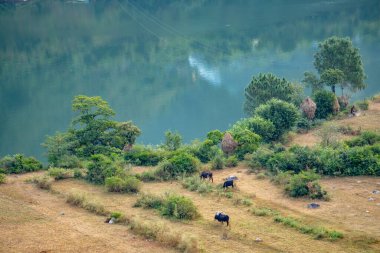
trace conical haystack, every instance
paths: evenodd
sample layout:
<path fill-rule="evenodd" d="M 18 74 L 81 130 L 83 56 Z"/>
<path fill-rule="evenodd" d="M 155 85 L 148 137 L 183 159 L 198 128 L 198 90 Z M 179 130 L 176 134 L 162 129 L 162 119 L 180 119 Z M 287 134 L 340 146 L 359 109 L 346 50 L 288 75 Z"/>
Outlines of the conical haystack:
<path fill-rule="evenodd" d="M 221 147 L 223 152 L 228 155 L 232 154 L 235 150 L 238 144 L 234 140 L 231 134 L 227 132 L 224 136 L 222 140 Z"/>
<path fill-rule="evenodd" d="M 312 120 L 315 116 L 315 112 L 317 107 L 315 103 L 311 98 L 308 97 L 302 102 L 300 107 L 305 116 L 310 120 Z"/>

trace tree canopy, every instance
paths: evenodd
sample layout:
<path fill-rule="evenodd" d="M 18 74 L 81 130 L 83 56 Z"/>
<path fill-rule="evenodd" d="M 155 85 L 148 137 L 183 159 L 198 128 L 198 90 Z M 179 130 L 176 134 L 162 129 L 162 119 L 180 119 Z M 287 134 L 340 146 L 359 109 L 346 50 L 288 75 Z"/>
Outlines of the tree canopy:
<path fill-rule="evenodd" d="M 318 51 L 314 56 L 314 65 L 321 77 L 325 76 L 324 81 L 329 81 L 326 84 L 331 86 L 334 92 L 335 84 L 331 85 L 331 81 L 334 80 L 333 82 L 340 81 L 342 90 L 347 86 L 350 90 L 355 91 L 364 89 L 367 85 L 363 82 L 366 77 L 364 72 L 362 60 L 358 49 L 353 46 L 351 40 L 348 38 L 340 38 L 333 36 L 318 44 Z"/>
<path fill-rule="evenodd" d="M 249 84 L 245 89 L 245 97 L 244 110 L 249 116 L 253 115 L 255 108 L 273 98 L 276 98 L 291 103 L 298 104 L 302 101 L 300 99 L 301 87 L 288 81 L 284 78 L 280 78 L 270 73 L 263 74 L 261 72 L 258 76 L 254 76 L 252 80 Z"/>

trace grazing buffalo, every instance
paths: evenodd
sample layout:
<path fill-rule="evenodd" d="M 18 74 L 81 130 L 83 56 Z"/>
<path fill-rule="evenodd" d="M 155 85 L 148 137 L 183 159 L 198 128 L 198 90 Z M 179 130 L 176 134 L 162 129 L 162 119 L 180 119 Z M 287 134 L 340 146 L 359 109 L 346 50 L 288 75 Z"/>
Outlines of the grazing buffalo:
<path fill-rule="evenodd" d="M 213 182 L 213 176 L 212 172 L 208 172 L 205 171 L 201 172 L 200 177 L 202 179 L 207 179 L 207 178 Z"/>
<path fill-rule="evenodd" d="M 225 189 L 231 186 L 233 189 L 234 187 L 234 181 L 232 180 L 228 180 L 223 183 L 223 188 Z"/>
<path fill-rule="evenodd" d="M 216 212 L 214 219 L 220 221 L 218 222 L 222 222 L 222 225 L 225 221 L 227 224 L 228 227 L 229 225 L 229 216 L 225 214 L 224 214 L 221 212 Z"/>

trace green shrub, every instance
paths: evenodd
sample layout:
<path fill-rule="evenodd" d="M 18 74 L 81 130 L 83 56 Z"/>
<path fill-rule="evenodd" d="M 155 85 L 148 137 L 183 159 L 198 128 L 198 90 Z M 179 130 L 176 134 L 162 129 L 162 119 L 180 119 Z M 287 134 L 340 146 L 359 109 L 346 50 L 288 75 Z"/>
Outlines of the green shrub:
<path fill-rule="evenodd" d="M 25 157 L 24 155 L 20 154 L 16 154 L 12 156 L 6 156 L 1 159 L 0 160 L 0 168 L 4 169 L 6 173 L 11 174 L 16 174 L 30 172 L 31 172 L 43 169 L 42 163 L 41 163 L 33 157 Z"/>
<path fill-rule="evenodd" d="M 364 175 L 376 175 L 376 176 L 380 175 L 380 158 L 374 155 L 370 146 L 365 146 L 363 147 L 353 147 L 346 150 L 340 153 L 339 157 L 341 162 L 344 169 L 342 172 L 343 175 L 351 176 Z"/>
<path fill-rule="evenodd" d="M 292 153 L 289 151 L 285 151 L 283 152 L 275 153 L 267 162 L 266 164 L 267 168 L 273 172 L 276 172 L 277 170 L 284 171 L 290 170 L 295 171 L 300 171 L 299 165 L 297 162 L 296 156 Z"/>
<path fill-rule="evenodd" d="M 224 160 L 222 155 L 219 155 L 217 156 L 213 159 L 211 164 L 211 168 L 216 170 L 220 170 L 224 168 Z"/>
<path fill-rule="evenodd" d="M 168 131 L 166 131 L 165 134 L 165 142 L 164 146 L 167 150 L 172 151 L 176 150 L 181 147 L 182 141 L 182 137 L 179 133 Z"/>
<path fill-rule="evenodd" d="M 127 221 L 127 217 L 122 212 L 114 211 L 113 213 L 112 211 L 109 217 L 111 218 L 109 219 L 114 218 L 116 224 L 117 223 L 126 223 Z"/>
<path fill-rule="evenodd" d="M 364 101 L 360 101 L 355 103 L 360 110 L 368 110 L 369 106 L 369 101 L 367 100 L 362 100 Z"/>
<path fill-rule="evenodd" d="M 156 166 L 159 162 L 163 160 L 166 155 L 165 151 L 161 150 L 157 150 L 147 147 L 145 147 L 141 145 L 135 145 L 130 151 L 126 152 L 125 156 L 125 160 L 131 163 L 136 165 L 151 166 Z"/>
<path fill-rule="evenodd" d="M 91 156 L 91 162 L 88 166 L 88 172 L 85 179 L 92 183 L 99 184 L 104 184 L 106 178 L 109 177 L 115 176 L 117 172 L 117 169 L 109 158 L 103 155 L 99 154 Z"/>
<path fill-rule="evenodd" d="M 208 193 L 212 191 L 213 189 L 211 183 L 205 180 L 200 179 L 200 177 L 196 175 L 193 176 L 184 178 L 182 181 L 182 185 L 185 189 L 186 188 L 191 191 L 195 191 L 199 193 Z"/>
<path fill-rule="evenodd" d="M 6 183 L 6 175 L 5 175 L 1 173 L 0 174 L 0 184 L 2 184 Z"/>
<path fill-rule="evenodd" d="M 167 160 L 162 161 L 159 165 L 157 169 L 155 175 L 164 180 L 174 179 L 175 178 L 179 176 L 188 175 L 192 174 L 197 171 L 198 166 L 199 164 L 199 160 L 187 153 L 182 152 L 180 153 L 175 155 L 171 158 Z"/>
<path fill-rule="evenodd" d="M 148 170 L 150 171 L 145 171 L 139 174 L 134 175 L 140 180 L 144 182 L 148 182 L 155 181 L 160 179 L 156 174 L 156 170 Z"/>
<path fill-rule="evenodd" d="M 370 131 L 364 131 L 358 136 L 350 140 L 348 140 L 347 139 L 346 144 L 351 147 L 358 146 L 373 145 L 378 142 L 380 142 L 380 135 L 374 132 Z"/>
<path fill-rule="evenodd" d="M 217 130 L 213 130 L 207 133 L 207 139 L 211 140 L 212 141 L 214 145 L 216 145 L 220 144 L 223 137 L 223 133 L 221 131 Z"/>
<path fill-rule="evenodd" d="M 310 120 L 305 117 L 300 117 L 297 122 L 296 124 L 297 130 L 297 132 L 301 133 L 305 133 L 309 131 L 312 127 L 312 124 Z"/>
<path fill-rule="evenodd" d="M 236 167 L 238 164 L 238 160 L 236 156 L 229 156 L 229 157 L 225 159 L 225 166 L 228 167 Z"/>
<path fill-rule="evenodd" d="M 317 106 L 316 113 L 316 118 L 321 119 L 326 119 L 329 115 L 333 114 L 333 107 L 335 100 L 335 94 L 329 91 L 325 90 L 320 90 L 316 92 L 315 91 L 314 98 L 315 99 L 313 99 Z"/>
<path fill-rule="evenodd" d="M 64 155 L 60 157 L 59 158 L 54 164 L 55 166 L 63 168 L 82 168 L 83 166 L 80 160 L 77 156 L 73 155 Z"/>
<path fill-rule="evenodd" d="M 287 185 L 290 181 L 291 178 L 294 173 L 293 171 L 287 171 L 283 172 L 279 171 L 275 176 L 271 177 L 271 181 L 276 184 L 279 185 Z"/>
<path fill-rule="evenodd" d="M 134 207 L 138 207 L 155 209 L 159 209 L 163 206 L 164 200 L 162 197 L 151 194 L 142 194 L 137 200 L 135 204 L 134 203 Z"/>
<path fill-rule="evenodd" d="M 215 156 L 221 152 L 221 150 L 215 144 L 213 140 L 207 139 L 205 141 L 201 143 L 198 149 L 195 153 L 196 156 L 201 162 L 206 163 L 212 160 Z"/>
<path fill-rule="evenodd" d="M 290 178 L 290 180 L 285 189 L 289 196 L 293 197 L 297 197 L 308 196 L 312 198 L 316 198 L 321 199 L 325 197 L 327 193 L 321 188 L 317 181 L 320 177 L 319 175 L 312 171 L 302 171 L 301 173 L 294 175 Z"/>
<path fill-rule="evenodd" d="M 267 163 L 269 160 L 274 154 L 275 153 L 271 150 L 265 147 L 259 147 L 253 154 L 251 161 L 248 164 L 250 168 L 251 171 L 254 171 L 260 168 L 268 168 Z"/>
<path fill-rule="evenodd" d="M 261 137 L 247 129 L 243 129 L 243 130 L 236 132 L 233 136 L 234 140 L 238 143 L 238 145 L 235 151 L 236 156 L 239 160 L 243 160 L 245 154 L 252 153 L 257 150 L 258 147 L 261 140 Z"/>
<path fill-rule="evenodd" d="M 178 219 L 192 220 L 198 217 L 200 215 L 199 214 L 196 207 L 193 203 L 192 200 L 186 197 L 173 194 L 169 194 L 164 201 L 164 203 L 161 212 L 162 215 Z"/>
<path fill-rule="evenodd" d="M 42 176 L 35 176 L 27 180 L 27 182 L 29 182 L 33 183 L 38 187 L 41 189 L 49 190 L 51 189 L 52 181 L 50 177 L 46 175 Z"/>
<path fill-rule="evenodd" d="M 70 170 L 65 169 L 61 168 L 49 168 L 47 174 L 52 177 L 56 180 L 60 180 L 70 178 L 74 177 L 73 176 L 73 172 Z"/>
<path fill-rule="evenodd" d="M 74 176 L 73 174 L 74 178 L 79 179 L 83 178 L 84 177 L 82 171 L 80 169 L 76 168 L 73 170 Z"/>
<path fill-rule="evenodd" d="M 137 192 L 140 190 L 141 184 L 140 180 L 133 176 L 129 176 L 124 178 L 121 178 L 117 176 L 112 176 L 114 177 L 107 177 L 105 181 L 105 185 L 107 189 L 107 191 L 112 192 Z"/>
<path fill-rule="evenodd" d="M 297 109 L 294 105 L 284 101 L 276 99 L 271 99 L 265 104 L 261 105 L 255 109 L 255 115 L 259 116 L 264 119 L 272 122 L 275 128 L 273 135 L 273 139 L 276 140 L 280 138 L 283 134 L 291 129 L 296 123 L 299 117 L 299 113 Z"/>

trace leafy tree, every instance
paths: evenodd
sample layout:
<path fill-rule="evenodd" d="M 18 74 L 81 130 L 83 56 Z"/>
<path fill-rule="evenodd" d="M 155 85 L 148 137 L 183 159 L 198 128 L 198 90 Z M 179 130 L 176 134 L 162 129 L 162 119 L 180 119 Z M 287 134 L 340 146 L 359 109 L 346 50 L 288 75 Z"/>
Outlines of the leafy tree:
<path fill-rule="evenodd" d="M 238 144 L 238 145 L 235 151 L 237 157 L 241 160 L 243 159 L 245 154 L 250 153 L 252 153 L 257 150 L 258 147 L 261 140 L 260 136 L 247 129 L 244 129 L 234 134 L 234 138 Z"/>
<path fill-rule="evenodd" d="M 307 87 L 310 87 L 312 91 L 312 94 L 319 90 L 323 89 L 323 84 L 319 78 L 314 73 L 310 72 L 305 72 L 304 74 L 304 78 L 301 82 Z"/>
<path fill-rule="evenodd" d="M 182 137 L 179 133 L 168 131 L 166 131 L 165 134 L 165 145 L 164 143 L 165 148 L 171 151 L 177 150 L 181 145 L 182 141 Z"/>
<path fill-rule="evenodd" d="M 319 44 L 318 48 L 318 52 L 314 56 L 314 65 L 318 72 L 322 76 L 326 71 L 330 70 L 331 73 L 327 74 L 330 78 L 333 70 L 335 78 L 338 76 L 340 77 L 341 73 L 336 72 L 336 70 L 340 70 L 343 74 L 342 89 L 346 86 L 350 88 L 352 91 L 363 90 L 366 86 L 364 80 L 366 77 L 364 72 L 363 65 L 360 54 L 358 49 L 353 46 L 351 40 L 348 38 L 341 38 L 333 36 L 327 39 Z"/>
<path fill-rule="evenodd" d="M 91 162 L 88 166 L 88 172 L 86 176 L 86 178 L 89 182 L 97 184 L 102 184 L 104 183 L 106 178 L 114 176 L 117 174 L 117 169 L 113 164 L 111 159 L 101 154 L 91 155 Z"/>
<path fill-rule="evenodd" d="M 342 96 L 343 94 L 343 90 L 345 85 L 343 82 L 344 78 L 344 74 L 341 70 L 337 69 L 326 69 L 321 75 L 321 81 L 327 85 L 331 87 L 332 92 L 335 94 L 335 86 L 338 84 L 340 84 L 342 91 Z"/>
<path fill-rule="evenodd" d="M 245 96 L 244 111 L 249 115 L 253 115 L 254 110 L 255 108 L 273 98 L 281 99 L 281 100 L 292 103 L 299 104 L 300 100 L 300 95 L 301 91 L 300 86 L 295 84 L 291 83 L 284 78 L 279 78 L 274 75 L 270 73 L 264 74 L 261 73 L 257 76 L 253 77 L 252 81 L 249 84 L 245 89 Z"/>
<path fill-rule="evenodd" d="M 220 144 L 222 140 L 223 136 L 223 133 L 219 130 L 213 130 L 207 133 L 207 139 L 211 140 L 214 144 L 215 145 Z"/>
<path fill-rule="evenodd" d="M 314 100 L 317 106 L 317 108 L 315 114 L 316 118 L 323 119 L 327 118 L 330 115 L 334 112 L 335 95 L 331 92 L 326 90 L 320 90 L 314 94 Z"/>
<path fill-rule="evenodd" d="M 135 125 L 130 121 L 126 122 L 117 122 L 115 125 L 115 131 L 111 132 L 109 132 L 108 136 L 112 143 L 112 146 L 125 151 L 129 151 L 132 147 L 135 142 L 136 138 L 141 134 L 141 130 Z"/>
<path fill-rule="evenodd" d="M 260 105 L 255 111 L 255 115 L 259 116 L 263 118 L 272 122 L 275 127 L 275 130 L 273 134 L 273 139 L 277 139 L 294 126 L 295 126 L 299 116 L 299 113 L 297 109 L 293 104 L 277 99 L 272 99 L 265 104 Z"/>
<path fill-rule="evenodd" d="M 62 133 L 58 132 L 52 136 L 47 136 L 46 140 L 42 145 L 47 149 L 47 153 L 48 162 L 52 165 L 61 167 L 61 163 L 69 156 L 75 155 L 75 149 L 79 146 L 79 142 L 76 139 L 73 132 L 69 132 L 71 131 Z"/>

